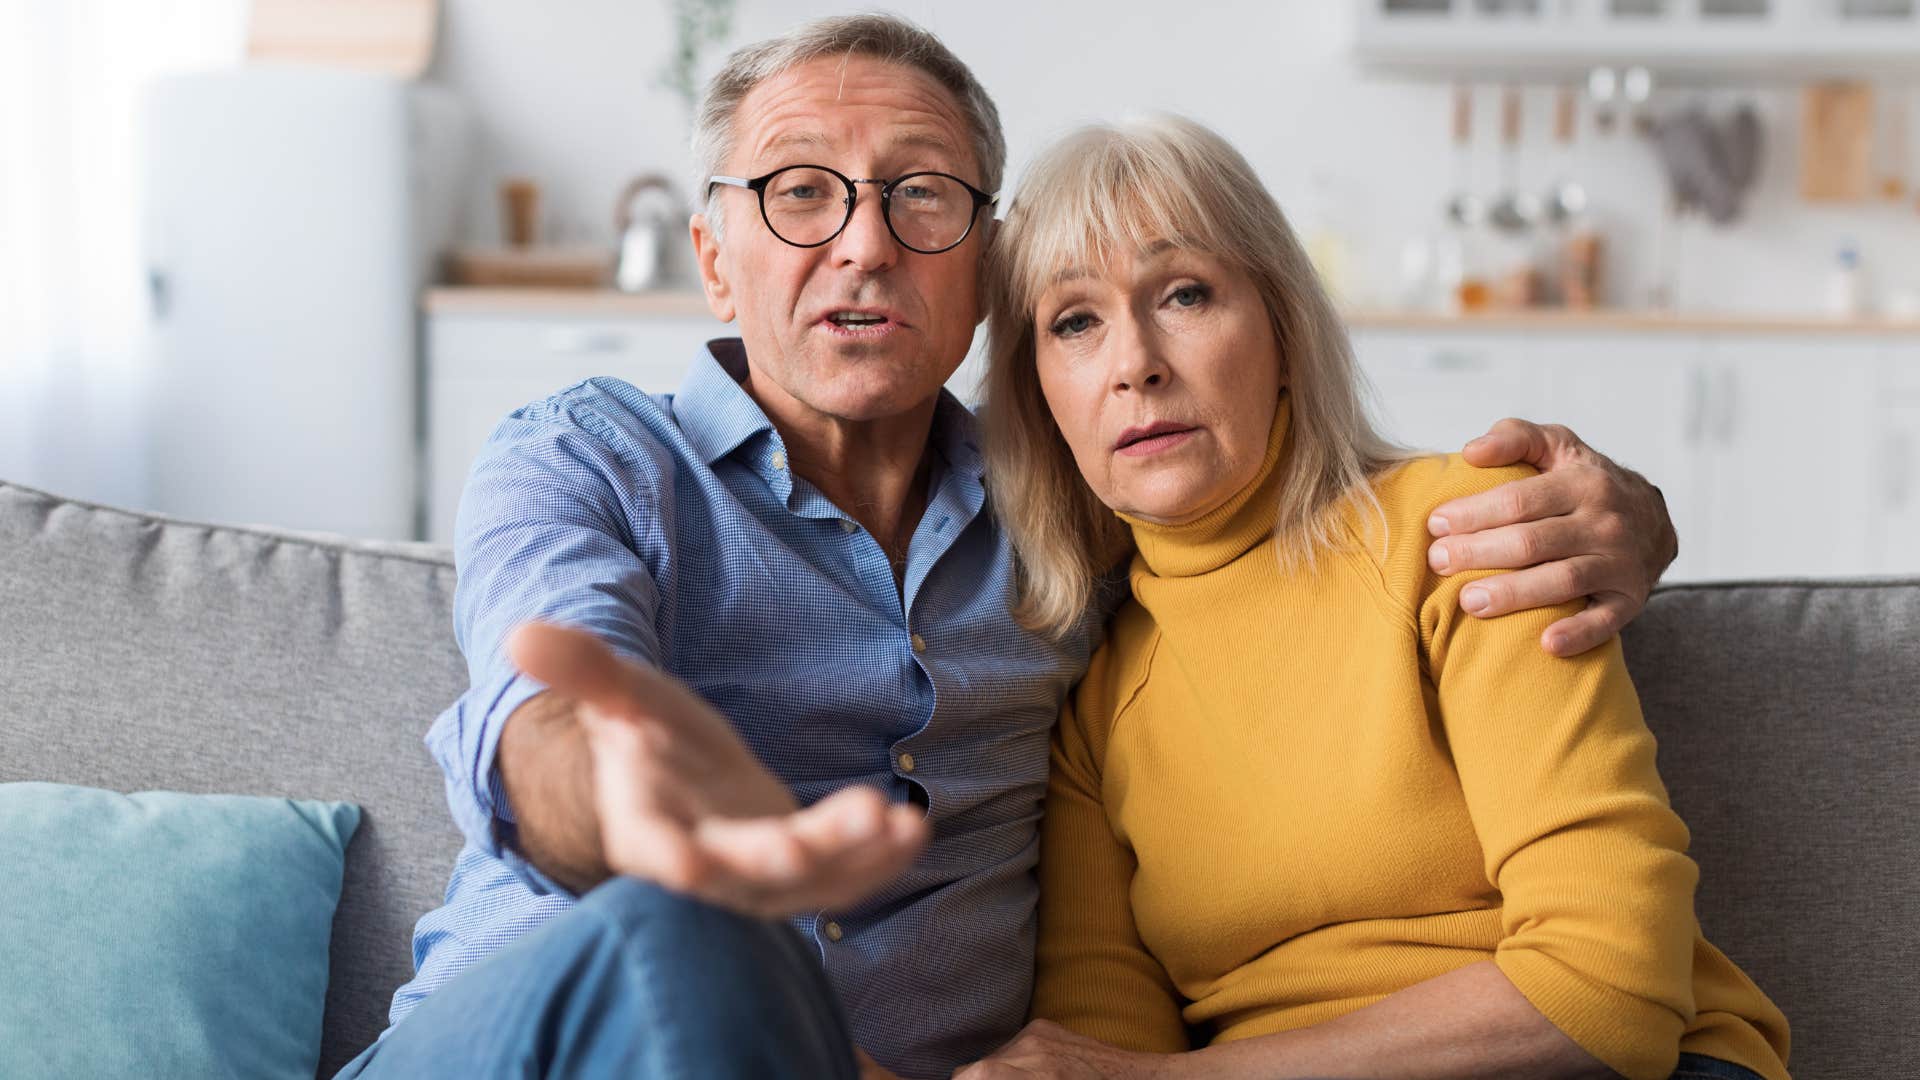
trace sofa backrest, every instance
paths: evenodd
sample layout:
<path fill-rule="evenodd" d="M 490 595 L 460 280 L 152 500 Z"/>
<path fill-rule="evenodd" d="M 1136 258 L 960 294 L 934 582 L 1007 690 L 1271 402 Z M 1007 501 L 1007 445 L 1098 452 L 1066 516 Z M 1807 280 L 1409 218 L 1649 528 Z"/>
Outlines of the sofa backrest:
<path fill-rule="evenodd" d="M 1704 932 L 1781 1006 L 1791 1023 L 1793 1075 L 1804 1078 L 1920 1076 L 1920 752 L 1920 581 L 1681 585 L 1662 589 L 1624 636 L 1628 662 L 1659 745 L 1659 768 L 1675 806 L 1689 826 L 1702 877 L 1695 905 Z"/>
<path fill-rule="evenodd" d="M 454 573 L 446 551 L 421 545 L 349 544 L 269 531 L 212 527 L 92 506 L 0 482 L 0 781 L 43 780 L 130 791 L 159 789 L 353 801 L 364 808 L 362 823 L 348 851 L 343 893 L 333 929 L 320 1075 L 328 1077 L 384 1029 L 392 992 L 412 975 L 410 941 L 414 921 L 439 904 L 461 840 L 446 807 L 443 782 L 421 739 L 432 721 L 466 686 L 466 669 L 452 638 L 450 618 Z"/>
<path fill-rule="evenodd" d="M 434 716 L 465 688 L 465 668 L 451 637 L 452 565 L 443 548 L 327 541 L 264 530 L 213 527 L 91 506 L 0 483 L 0 780 L 41 779 L 124 790 L 163 789 L 355 800 L 368 812 L 350 850 L 334 945 L 321 1074 L 326 1077 L 382 1031 L 392 991 L 409 976 L 413 921 L 438 904 L 460 840 L 445 809 L 442 781 L 420 740 Z M 1689 824 L 1703 877 L 1696 906 L 1704 929 L 1789 1015 L 1796 1076 L 1920 1076 L 1920 1042 L 1910 1035 L 1920 1000 L 1920 581 L 1679 586 L 1661 589 L 1624 641 L 1674 802 Z"/>

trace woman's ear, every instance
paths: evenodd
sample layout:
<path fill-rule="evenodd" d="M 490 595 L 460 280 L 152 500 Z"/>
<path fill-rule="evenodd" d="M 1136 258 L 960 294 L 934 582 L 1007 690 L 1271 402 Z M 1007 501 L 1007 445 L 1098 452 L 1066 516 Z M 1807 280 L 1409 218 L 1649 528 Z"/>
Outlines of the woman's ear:
<path fill-rule="evenodd" d="M 712 314 L 721 322 L 732 322 L 735 316 L 735 307 L 731 295 L 731 289 L 722 265 L 720 242 L 704 213 L 696 213 L 690 217 L 689 233 L 705 296 Z"/>

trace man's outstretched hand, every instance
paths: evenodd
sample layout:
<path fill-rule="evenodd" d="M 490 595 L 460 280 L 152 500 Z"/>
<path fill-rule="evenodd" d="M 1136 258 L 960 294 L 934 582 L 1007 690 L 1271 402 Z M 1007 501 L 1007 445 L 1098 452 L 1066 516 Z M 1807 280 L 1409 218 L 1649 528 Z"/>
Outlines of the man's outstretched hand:
<path fill-rule="evenodd" d="M 925 844 L 929 830 L 922 811 L 910 805 L 892 805 L 874 788 L 854 785 L 802 810 L 781 782 L 764 768 L 716 710 L 669 675 L 623 660 L 589 632 L 533 622 L 516 629 L 506 644 L 516 667 L 573 703 L 591 754 L 593 795 L 607 867 L 745 914 L 768 918 L 844 906 L 864 897 L 905 871 Z"/>
<path fill-rule="evenodd" d="M 1662 494 L 1645 478 L 1598 453 L 1565 427 L 1507 418 L 1463 448 L 1467 463 L 1484 468 L 1527 462 L 1542 473 L 1436 507 L 1428 528 L 1438 540 L 1429 548 L 1429 561 L 1436 573 L 1451 574 L 1467 570 L 1513 569 L 1517 572 L 1484 578 L 1461 590 L 1461 606 L 1471 614 L 1483 618 L 1585 598 L 1587 610 L 1554 623 L 1543 633 L 1542 648 L 1558 656 L 1571 656 L 1604 643 L 1641 612 L 1658 578 L 1676 558 L 1678 542 Z"/>

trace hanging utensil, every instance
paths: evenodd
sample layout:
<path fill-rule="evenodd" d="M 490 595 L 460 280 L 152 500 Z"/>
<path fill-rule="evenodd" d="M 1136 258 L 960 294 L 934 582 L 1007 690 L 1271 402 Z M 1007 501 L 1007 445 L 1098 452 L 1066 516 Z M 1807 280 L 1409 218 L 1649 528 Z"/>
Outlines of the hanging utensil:
<path fill-rule="evenodd" d="M 1569 85 L 1559 89 L 1555 113 L 1555 139 L 1559 148 L 1561 178 L 1549 188 L 1544 203 L 1546 221 L 1556 227 L 1565 227 L 1582 214 L 1588 206 L 1588 193 L 1579 182 L 1571 178 L 1572 148 L 1576 134 L 1578 114 L 1578 98 L 1576 89 Z"/>
<path fill-rule="evenodd" d="M 1612 67 L 1600 66 L 1590 70 L 1587 85 L 1587 92 L 1594 104 L 1594 118 L 1596 130 L 1602 134 L 1612 134 L 1616 119 L 1614 103 L 1618 93 L 1618 75 Z"/>
<path fill-rule="evenodd" d="M 1454 159 L 1454 193 L 1446 202 L 1446 216 L 1453 225 L 1464 227 L 1476 227 L 1485 219 L 1486 204 L 1471 188 L 1471 142 L 1473 99 L 1472 88 L 1464 83 L 1454 88 L 1451 129 Z"/>
<path fill-rule="evenodd" d="M 1517 179 L 1518 152 L 1522 129 L 1521 122 L 1522 92 L 1519 86 L 1508 86 L 1503 96 L 1502 107 L 1502 168 L 1503 192 L 1492 204 L 1488 212 L 1488 220 L 1499 230 L 1516 235 L 1528 232 L 1541 217 L 1541 207 L 1538 197 L 1520 188 Z"/>

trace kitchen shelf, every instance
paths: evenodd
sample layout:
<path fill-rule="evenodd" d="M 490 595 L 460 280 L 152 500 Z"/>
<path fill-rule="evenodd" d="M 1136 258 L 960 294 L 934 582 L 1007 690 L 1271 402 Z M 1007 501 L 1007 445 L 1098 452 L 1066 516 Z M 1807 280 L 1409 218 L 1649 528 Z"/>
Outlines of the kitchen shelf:
<path fill-rule="evenodd" d="M 1920 4 L 1906 0 L 1360 0 L 1355 56 L 1372 71 L 1418 78 L 1567 80 L 1599 65 L 1648 67 L 1667 84 L 1699 82 L 1736 74 L 1764 82 L 1920 74 Z"/>
<path fill-rule="evenodd" d="M 1374 309 L 1351 311 L 1346 318 L 1351 328 L 1392 330 L 1549 331 L 1579 332 L 1583 331 L 1900 336 L 1920 335 L 1920 318 L 1786 316 L 1704 312 L 1661 312 L 1608 309 L 1577 311 L 1558 309 L 1497 311 L 1458 314 Z"/>

